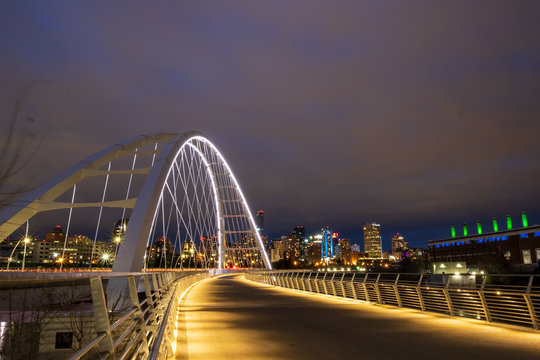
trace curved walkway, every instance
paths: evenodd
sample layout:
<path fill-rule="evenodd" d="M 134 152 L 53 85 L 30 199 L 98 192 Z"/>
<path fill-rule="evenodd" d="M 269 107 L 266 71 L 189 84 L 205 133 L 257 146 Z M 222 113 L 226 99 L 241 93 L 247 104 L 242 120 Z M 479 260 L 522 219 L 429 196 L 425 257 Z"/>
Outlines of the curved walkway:
<path fill-rule="evenodd" d="M 455 319 L 412 311 L 369 305 L 351 301 L 311 295 L 255 283 L 244 279 L 242 275 L 232 275 L 205 280 L 190 290 L 183 300 L 179 320 L 177 351 L 177 359 L 199 360 L 226 359 L 381 359 L 434 359 L 438 360 L 481 359 L 491 360 L 512 359 L 540 359 L 540 333 L 498 327 L 467 320 Z"/>

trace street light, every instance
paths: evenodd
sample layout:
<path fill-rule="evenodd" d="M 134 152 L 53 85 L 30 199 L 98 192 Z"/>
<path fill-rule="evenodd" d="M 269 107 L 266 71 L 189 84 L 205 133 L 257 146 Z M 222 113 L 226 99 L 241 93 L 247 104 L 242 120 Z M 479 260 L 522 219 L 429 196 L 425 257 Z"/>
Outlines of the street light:
<path fill-rule="evenodd" d="M 115 245 L 116 243 L 115 252 L 115 257 L 117 256 L 118 248 L 120 244 L 121 240 L 122 242 L 122 237 L 120 236 L 115 236 L 114 239 Z"/>
<path fill-rule="evenodd" d="M 26 255 L 27 245 L 30 241 L 30 238 L 26 237 L 23 240 L 24 244 L 23 261 L 22 265 L 22 269 L 23 271 L 25 267 L 25 263 Z"/>

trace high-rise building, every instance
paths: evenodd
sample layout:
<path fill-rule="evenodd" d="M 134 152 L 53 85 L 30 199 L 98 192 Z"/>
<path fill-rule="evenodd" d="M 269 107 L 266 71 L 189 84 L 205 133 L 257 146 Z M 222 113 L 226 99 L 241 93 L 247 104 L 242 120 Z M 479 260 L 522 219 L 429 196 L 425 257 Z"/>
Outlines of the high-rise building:
<path fill-rule="evenodd" d="M 264 230 L 264 212 L 263 210 L 259 210 L 256 215 L 256 223 L 257 229 L 261 235 L 263 234 Z"/>
<path fill-rule="evenodd" d="M 322 258 L 330 259 L 330 258 L 334 257 L 333 236 L 332 231 L 328 226 L 322 229 L 321 254 Z"/>
<path fill-rule="evenodd" d="M 401 258 L 403 254 L 403 251 L 407 249 L 408 247 L 408 242 L 404 240 L 403 236 L 402 236 L 398 233 L 392 237 L 392 255 L 397 259 Z"/>
<path fill-rule="evenodd" d="M 306 256 L 305 256 L 307 264 L 313 265 L 314 264 L 318 264 L 318 263 L 321 259 L 321 247 L 318 241 L 313 241 L 308 243 L 308 245 L 306 249 Z"/>
<path fill-rule="evenodd" d="M 301 241 L 303 241 L 305 238 L 305 230 L 303 226 L 298 226 L 294 228 L 290 234 L 291 237 L 296 238 Z"/>
<path fill-rule="evenodd" d="M 283 255 L 282 244 L 280 239 L 274 239 L 271 244 L 270 249 L 270 258 L 271 262 L 276 262 L 282 259 Z"/>
<path fill-rule="evenodd" d="M 305 233 L 305 230 L 303 226 L 298 226 L 293 229 L 289 235 L 289 237 L 293 240 L 295 244 L 298 243 L 299 249 L 298 258 L 305 258 L 307 245 Z"/>
<path fill-rule="evenodd" d="M 339 250 L 339 258 L 342 262 L 342 264 L 349 265 L 351 264 L 351 250 L 350 239 L 340 239 L 338 240 Z"/>
<path fill-rule="evenodd" d="M 364 236 L 364 250 L 366 254 L 369 258 L 382 258 L 382 245 L 380 228 L 380 224 L 372 223 L 366 223 L 363 228 Z"/>

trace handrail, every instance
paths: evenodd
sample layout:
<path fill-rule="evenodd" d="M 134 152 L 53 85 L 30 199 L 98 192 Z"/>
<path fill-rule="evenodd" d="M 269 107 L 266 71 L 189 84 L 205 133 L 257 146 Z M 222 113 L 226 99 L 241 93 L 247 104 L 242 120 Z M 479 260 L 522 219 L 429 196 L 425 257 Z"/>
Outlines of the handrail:
<path fill-rule="evenodd" d="M 357 300 L 369 303 L 390 305 L 402 308 L 413 308 L 422 311 L 442 313 L 452 316 L 472 318 L 490 323 L 501 323 L 528 327 L 539 331 L 540 301 L 540 275 L 486 274 L 453 274 L 433 275 L 402 273 L 370 273 L 354 271 L 329 271 L 283 270 L 281 271 L 251 271 L 245 274 L 247 279 L 271 285 L 294 289 L 301 291 Z M 506 278 L 508 282 L 509 277 L 528 281 L 521 284 L 489 284 L 486 280 Z"/>
<path fill-rule="evenodd" d="M 165 332 L 167 328 L 166 326 L 160 326 L 159 331 L 156 336 L 154 343 L 155 344 L 154 349 L 151 353 L 149 359 L 152 360 L 157 360 L 159 355 L 159 350 L 161 347 L 165 333 Z M 168 322 L 169 318 L 170 311 L 172 306 L 174 306 L 174 302 L 172 302 L 176 299 L 173 295 L 170 300 L 166 310 L 163 316 L 163 319 L 162 324 L 166 324 Z"/>
<path fill-rule="evenodd" d="M 152 354 L 152 359 L 164 359 L 171 356 L 176 343 L 175 321 L 170 314 L 174 312 L 181 294 L 187 289 L 199 281 L 211 276 L 210 271 L 152 272 L 121 274 L 104 273 L 98 274 L 85 274 L 80 277 L 65 278 L 57 277 L 0 281 L 1 293 L 9 297 L 25 298 L 34 295 L 33 302 L 21 304 L 13 303 L 14 307 L 9 308 L 10 317 L 16 318 L 27 309 L 26 306 L 47 316 L 57 318 L 56 324 L 67 324 L 65 330 L 56 329 L 52 331 L 74 331 L 71 327 L 79 321 L 84 321 L 86 329 L 84 335 L 79 334 L 80 348 L 68 358 L 73 360 L 84 359 L 100 359 L 147 358 Z M 120 310 L 109 310 L 106 298 L 104 281 L 110 286 L 112 280 L 120 281 L 113 286 L 126 286 L 126 291 L 119 302 Z M 139 290 L 136 279 L 143 286 L 145 297 L 139 301 Z M 50 300 L 48 296 L 40 298 L 40 294 L 51 294 Z M 68 298 L 63 297 L 65 293 L 75 294 Z M 5 304 L 13 304 L 10 300 Z"/>

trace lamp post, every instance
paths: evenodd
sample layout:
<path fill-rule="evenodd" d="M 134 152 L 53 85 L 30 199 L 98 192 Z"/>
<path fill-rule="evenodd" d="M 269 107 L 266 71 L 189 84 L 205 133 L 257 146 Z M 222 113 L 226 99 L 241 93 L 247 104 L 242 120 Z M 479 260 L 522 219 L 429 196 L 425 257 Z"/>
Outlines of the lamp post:
<path fill-rule="evenodd" d="M 27 245 L 30 241 L 30 238 L 26 237 L 23 239 L 24 245 L 23 259 L 22 266 L 22 270 L 24 270 L 25 266 L 26 255 Z"/>
<path fill-rule="evenodd" d="M 114 239 L 115 245 L 116 243 L 115 254 L 115 260 L 117 255 L 119 245 L 122 240 L 121 236 L 116 236 Z"/>

